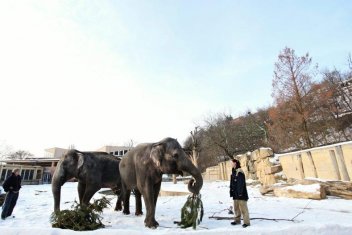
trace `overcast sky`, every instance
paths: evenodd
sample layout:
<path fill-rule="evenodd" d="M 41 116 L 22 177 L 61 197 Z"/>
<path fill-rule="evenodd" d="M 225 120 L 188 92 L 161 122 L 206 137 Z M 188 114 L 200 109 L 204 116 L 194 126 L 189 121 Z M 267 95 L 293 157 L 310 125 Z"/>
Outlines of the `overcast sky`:
<path fill-rule="evenodd" d="M 81 151 L 94 150 L 104 145 L 124 145 L 131 139 L 138 143 L 157 141 L 168 136 L 176 138 L 182 143 L 194 127 L 211 114 L 227 112 L 234 116 L 272 104 L 271 91 L 274 64 L 280 51 L 287 46 L 296 50 L 299 56 L 308 51 L 320 68 L 331 68 L 346 69 L 347 57 L 352 50 L 352 1 L 221 1 L 190 0 L 170 1 L 163 0 L 155 1 L 134 0 L 116 1 L 56 1 L 52 0 L 0 1 L 0 147 L 11 146 L 13 150 L 26 150 L 42 157 L 45 148 L 56 147 L 66 148 L 71 144 Z"/>

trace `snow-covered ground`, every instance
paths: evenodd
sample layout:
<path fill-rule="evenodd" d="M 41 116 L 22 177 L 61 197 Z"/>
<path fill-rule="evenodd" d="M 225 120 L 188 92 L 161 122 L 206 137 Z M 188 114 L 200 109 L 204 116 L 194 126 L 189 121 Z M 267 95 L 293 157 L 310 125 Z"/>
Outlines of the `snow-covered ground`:
<path fill-rule="evenodd" d="M 196 231 L 191 228 L 185 229 L 178 228 L 172 221 L 180 221 L 180 211 L 188 196 L 159 197 L 157 205 L 156 218 L 161 226 L 154 230 L 143 227 L 144 216 L 134 217 L 134 196 L 131 197 L 131 215 L 126 216 L 119 212 L 115 212 L 112 207 L 105 210 L 102 215 L 106 228 L 93 231 L 84 232 L 84 234 L 107 234 L 111 235 L 160 234 L 233 234 L 319 234 L 352 234 L 352 201 L 330 197 L 328 199 L 319 201 L 315 200 L 282 198 L 260 195 L 258 186 L 248 186 L 249 198 L 248 204 L 251 218 L 251 226 L 246 228 L 230 225 L 231 220 L 219 220 L 209 219 L 209 216 L 230 216 L 227 209 L 231 206 L 233 201 L 229 196 L 228 182 L 222 181 L 218 182 L 205 182 L 201 192 L 205 213 L 202 222 Z M 82 232 L 52 228 L 49 219 L 53 209 L 53 199 L 50 185 L 24 185 L 20 192 L 20 196 L 14 211 L 15 218 L 9 218 L 0 221 L 0 235 L 7 235 L 17 234 L 22 235 L 46 235 L 81 234 Z M 66 183 L 62 189 L 62 198 L 61 205 L 62 209 L 70 208 L 74 200 L 78 200 L 77 191 L 77 183 Z M 169 190 L 186 191 L 186 185 L 182 183 L 175 184 L 163 182 L 162 189 Z M 292 219 L 296 222 L 278 220 L 280 221 L 256 219 L 254 218 Z M 112 206 L 116 201 L 116 197 L 108 196 L 112 201 Z M 94 197 L 99 199 L 103 195 L 98 193 Z"/>

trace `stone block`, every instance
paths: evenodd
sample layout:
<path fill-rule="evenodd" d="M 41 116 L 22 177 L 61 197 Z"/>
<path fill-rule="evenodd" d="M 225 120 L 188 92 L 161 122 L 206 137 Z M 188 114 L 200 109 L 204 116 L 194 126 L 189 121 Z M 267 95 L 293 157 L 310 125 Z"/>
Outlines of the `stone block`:
<path fill-rule="evenodd" d="M 278 197 L 300 198 L 320 200 L 326 198 L 326 194 L 325 190 L 323 186 L 319 184 L 315 184 L 305 185 L 298 184 L 298 185 L 274 188 L 274 195 Z"/>
<path fill-rule="evenodd" d="M 274 165 L 276 166 L 266 167 L 265 170 L 265 174 L 267 175 L 274 174 L 278 172 L 282 171 L 282 166 L 280 165 Z"/>
<path fill-rule="evenodd" d="M 270 148 L 260 148 L 259 151 L 259 157 L 262 158 L 266 158 L 272 156 L 273 156 L 273 150 Z"/>

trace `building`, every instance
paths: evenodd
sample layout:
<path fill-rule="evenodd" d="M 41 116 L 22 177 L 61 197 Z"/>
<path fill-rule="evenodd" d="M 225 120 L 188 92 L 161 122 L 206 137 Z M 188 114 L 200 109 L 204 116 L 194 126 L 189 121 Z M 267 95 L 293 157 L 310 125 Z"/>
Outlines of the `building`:
<path fill-rule="evenodd" d="M 116 156 L 121 157 L 127 153 L 132 147 L 120 146 L 104 146 L 100 148 L 96 151 L 106 152 L 112 155 Z"/>
<path fill-rule="evenodd" d="M 0 184 L 11 174 L 13 169 L 18 168 L 20 169 L 23 184 L 36 184 L 51 183 L 52 176 L 61 157 L 67 153 L 68 149 L 54 147 L 45 150 L 44 158 L 29 158 L 21 160 L 6 159 L 0 161 Z M 106 152 L 117 157 L 121 157 L 127 153 L 132 147 L 116 146 L 103 146 L 95 151 Z"/>
<path fill-rule="evenodd" d="M 60 158 L 69 150 L 67 149 L 62 148 L 54 147 L 53 148 L 45 149 L 45 152 L 44 157 L 47 158 Z"/>
<path fill-rule="evenodd" d="M 34 158 L 29 158 L 31 159 L 17 160 L 8 159 L 6 160 L 2 160 L 0 166 L 0 182 L 2 182 L 11 174 L 13 169 L 18 168 L 20 169 L 20 173 L 22 177 L 22 184 L 36 184 L 49 183 L 51 182 L 51 178 L 56 166 L 59 159 Z"/>

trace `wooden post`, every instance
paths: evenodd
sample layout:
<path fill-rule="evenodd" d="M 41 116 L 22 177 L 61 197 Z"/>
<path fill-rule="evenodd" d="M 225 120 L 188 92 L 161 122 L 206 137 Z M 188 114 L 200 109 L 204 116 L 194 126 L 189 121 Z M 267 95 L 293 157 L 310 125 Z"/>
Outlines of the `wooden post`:
<path fill-rule="evenodd" d="M 174 182 L 172 183 L 177 184 L 177 181 L 176 174 L 174 174 L 172 175 L 173 181 Z"/>

